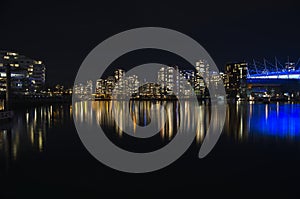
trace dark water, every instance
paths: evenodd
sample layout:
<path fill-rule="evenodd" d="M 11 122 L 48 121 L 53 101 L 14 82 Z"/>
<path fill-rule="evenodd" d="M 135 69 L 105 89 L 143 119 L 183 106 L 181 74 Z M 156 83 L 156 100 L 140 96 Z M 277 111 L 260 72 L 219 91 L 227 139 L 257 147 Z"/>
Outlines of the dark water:
<path fill-rule="evenodd" d="M 165 195 L 194 195 L 200 197 L 206 194 L 216 194 L 246 196 L 267 192 L 268 196 L 282 194 L 286 196 L 299 192 L 300 178 L 300 104 L 283 103 L 265 104 L 246 104 L 240 103 L 228 105 L 224 129 L 220 139 L 211 153 L 203 159 L 198 159 L 198 152 L 209 124 L 210 108 L 202 105 L 196 117 L 192 116 L 187 112 L 180 116 L 177 110 L 179 105 L 175 102 L 163 103 L 167 111 L 167 119 L 164 128 L 147 145 L 147 140 L 140 141 L 132 140 L 116 126 L 111 114 L 109 102 L 81 102 L 72 107 L 66 104 L 29 108 L 16 111 L 15 116 L 11 124 L 1 125 L 0 136 L 0 196 L 12 197 L 14 196 L 34 198 L 63 197 L 79 196 L 85 198 L 99 198 L 104 197 L 103 193 L 109 193 L 113 196 L 119 195 L 123 196 L 154 197 Z M 140 174 L 130 174 L 117 171 L 103 165 L 91 156 L 82 144 L 76 132 L 72 116 L 74 110 L 76 120 L 89 120 L 94 113 L 109 138 L 117 145 L 128 150 L 143 152 L 159 148 L 171 141 L 176 131 L 178 120 L 195 120 L 196 138 L 193 144 L 184 155 L 171 165 L 161 170 L 150 173 Z M 149 111 L 152 102 L 136 102 L 129 106 L 136 124 L 145 125 L 150 122 Z M 133 132 L 135 127 L 131 126 Z"/>

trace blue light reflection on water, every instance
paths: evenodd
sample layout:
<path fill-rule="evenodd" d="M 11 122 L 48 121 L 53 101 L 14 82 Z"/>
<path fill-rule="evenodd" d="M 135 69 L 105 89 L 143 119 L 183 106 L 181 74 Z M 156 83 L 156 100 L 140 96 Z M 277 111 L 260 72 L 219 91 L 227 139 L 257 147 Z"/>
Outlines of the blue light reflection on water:
<path fill-rule="evenodd" d="M 249 105 L 252 110 L 250 113 L 250 133 L 255 134 L 259 134 L 269 136 L 283 137 L 287 137 L 300 138 L 300 104 L 284 104 L 276 103 L 274 104 L 254 104 L 256 105 L 251 104 Z"/>

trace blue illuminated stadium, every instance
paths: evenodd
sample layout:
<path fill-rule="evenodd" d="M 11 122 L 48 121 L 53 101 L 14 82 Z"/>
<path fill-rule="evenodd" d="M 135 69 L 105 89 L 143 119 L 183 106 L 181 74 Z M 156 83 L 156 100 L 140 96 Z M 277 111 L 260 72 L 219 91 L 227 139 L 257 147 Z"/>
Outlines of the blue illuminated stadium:
<path fill-rule="evenodd" d="M 279 79 L 283 79 L 300 80 L 300 69 L 299 65 L 300 61 L 300 57 L 297 62 L 293 62 L 288 60 L 285 64 L 281 64 L 275 57 L 275 62 L 274 64 L 264 59 L 262 63 L 258 61 L 255 60 L 254 59 L 252 63 L 248 63 L 248 72 L 247 79 L 250 80 L 257 80 L 262 79 L 260 80 L 275 79 L 273 80 Z"/>

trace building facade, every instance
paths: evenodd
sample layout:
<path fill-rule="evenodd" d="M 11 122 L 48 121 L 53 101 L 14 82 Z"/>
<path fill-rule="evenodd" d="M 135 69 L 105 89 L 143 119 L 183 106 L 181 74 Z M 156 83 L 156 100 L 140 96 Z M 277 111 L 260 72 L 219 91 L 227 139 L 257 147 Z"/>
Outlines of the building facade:
<path fill-rule="evenodd" d="M 46 68 L 42 61 L 35 60 L 19 54 L 14 52 L 4 51 L 0 51 L 0 92 L 5 92 L 6 88 L 6 71 L 7 67 L 10 67 L 11 75 L 11 84 L 12 92 L 15 94 L 23 95 L 35 93 L 40 91 L 44 88 L 45 84 L 46 76 L 45 77 Z"/>
<path fill-rule="evenodd" d="M 204 60 L 198 60 L 200 61 L 196 62 L 196 72 L 195 76 L 194 85 L 195 94 L 198 96 L 200 96 L 204 97 L 205 95 L 206 86 L 210 85 L 209 84 L 209 64 Z"/>
<path fill-rule="evenodd" d="M 227 97 L 231 98 L 246 99 L 247 95 L 247 82 L 248 64 L 245 62 L 240 62 L 236 63 L 230 63 L 226 64 L 225 69 L 225 74 L 224 83 L 226 91 Z"/>

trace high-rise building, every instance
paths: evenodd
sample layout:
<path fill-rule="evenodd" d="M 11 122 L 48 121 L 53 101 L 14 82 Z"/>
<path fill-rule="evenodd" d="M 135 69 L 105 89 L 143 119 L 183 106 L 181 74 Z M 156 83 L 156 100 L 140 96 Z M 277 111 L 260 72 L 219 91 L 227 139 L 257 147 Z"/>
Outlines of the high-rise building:
<path fill-rule="evenodd" d="M 222 88 L 225 88 L 223 87 L 224 83 L 223 81 L 224 75 L 224 73 L 219 73 L 215 71 L 210 71 L 209 86 L 216 91 L 217 91 Z M 212 96 L 212 93 L 210 93 L 210 97 L 218 97 L 219 94 L 217 93 L 214 94 L 217 96 Z"/>
<path fill-rule="evenodd" d="M 93 82 L 90 80 L 88 80 L 84 89 L 84 94 L 90 96 L 93 94 Z"/>
<path fill-rule="evenodd" d="M 152 97 L 156 98 L 160 97 L 160 88 L 161 88 L 159 84 L 155 83 L 146 83 L 148 84 L 143 84 L 142 86 L 138 88 L 138 93 L 140 97 L 147 98 L 152 98 Z"/>
<path fill-rule="evenodd" d="M 105 95 L 106 87 L 105 80 L 103 79 L 98 79 L 96 82 L 96 89 L 95 87 L 96 94 Z"/>
<path fill-rule="evenodd" d="M 45 84 L 45 69 L 46 71 L 45 65 L 41 62 L 43 61 L 33 61 L 33 64 L 30 65 L 28 69 L 28 70 L 31 69 L 31 71 L 29 73 L 30 88 L 36 91 L 37 90 L 39 90 L 43 88 Z"/>
<path fill-rule="evenodd" d="M 127 90 L 130 97 L 134 94 L 138 93 L 138 90 L 140 83 L 138 79 L 138 76 L 134 75 L 130 76 L 126 78 L 128 83 L 127 86 L 128 86 L 126 90 Z"/>
<path fill-rule="evenodd" d="M 124 95 L 126 91 L 126 88 L 125 71 L 121 69 L 117 69 L 114 73 L 114 80 L 115 78 L 114 83 L 115 81 L 113 92 L 114 90 L 114 94 L 119 95 Z"/>
<path fill-rule="evenodd" d="M 93 82 L 90 80 L 89 80 L 84 83 L 75 84 L 73 90 L 74 88 L 74 95 L 75 95 L 77 99 L 83 99 L 88 100 L 92 99 L 93 91 Z M 61 86 L 60 85 L 56 85 L 58 86 L 57 89 L 59 91 Z M 61 89 L 62 91 L 63 89 L 63 85 Z"/>
<path fill-rule="evenodd" d="M 113 76 L 109 76 L 105 81 L 106 89 L 106 93 L 104 94 L 108 95 L 112 95 L 112 93 L 115 87 L 115 78 Z"/>
<path fill-rule="evenodd" d="M 160 83 L 161 87 L 161 95 L 174 95 L 172 94 L 178 95 L 180 92 L 180 83 L 181 85 L 180 78 L 180 73 L 177 66 L 172 67 L 168 66 L 163 66 L 158 72 L 158 76 L 157 80 L 159 85 Z"/>
<path fill-rule="evenodd" d="M 84 95 L 84 87 L 82 83 L 78 83 L 80 84 L 75 84 L 74 87 L 74 93 L 76 96 L 80 96 Z"/>
<path fill-rule="evenodd" d="M 40 61 L 32 59 L 14 52 L 4 51 L 0 51 L 0 91 L 5 91 L 6 83 L 6 67 L 10 67 L 11 73 L 11 85 L 13 93 L 18 94 L 22 94 L 39 92 L 44 87 L 45 83 L 45 71 L 46 69 L 44 64 Z"/>
<path fill-rule="evenodd" d="M 114 75 L 115 79 L 116 82 L 120 80 L 124 75 L 125 77 L 125 71 L 122 69 L 118 69 L 116 70 Z"/>
<path fill-rule="evenodd" d="M 246 81 L 248 70 L 247 63 L 245 62 L 240 62 L 236 63 L 230 63 L 226 65 L 225 71 L 226 77 L 224 82 L 226 91 L 228 97 L 233 98 L 246 98 Z"/>
<path fill-rule="evenodd" d="M 224 84 L 226 79 L 226 74 L 222 72 L 219 73 L 219 74 L 223 82 Z"/>
<path fill-rule="evenodd" d="M 189 86 L 194 89 L 195 83 L 195 71 L 193 70 L 183 70 L 179 73 L 181 74 L 181 78 L 182 78 L 181 82 L 186 81 Z M 192 94 L 193 90 L 190 90 L 190 88 L 183 86 L 186 84 L 182 84 L 182 88 L 180 88 L 180 93 L 186 96 L 190 96 Z"/>
<path fill-rule="evenodd" d="M 129 76 L 125 76 L 125 71 L 121 69 L 117 69 L 114 73 L 114 76 L 110 76 L 106 79 L 98 79 L 96 83 L 96 89 L 95 89 L 97 98 L 98 97 L 108 97 L 108 98 L 113 96 L 118 98 L 129 97 L 136 96 L 138 92 L 138 90 L 140 83 L 138 78 L 139 77 L 135 75 Z"/>
<path fill-rule="evenodd" d="M 167 94 L 167 73 L 166 68 L 164 65 L 158 72 L 158 76 L 157 80 L 160 85 L 161 85 L 162 89 L 160 93 L 162 94 L 160 95 L 164 95 Z"/>
<path fill-rule="evenodd" d="M 209 85 L 209 64 L 204 60 L 198 60 L 200 61 L 196 62 L 196 71 L 194 83 L 194 88 L 196 95 L 200 96 L 204 96 L 206 87 L 207 86 Z"/>

